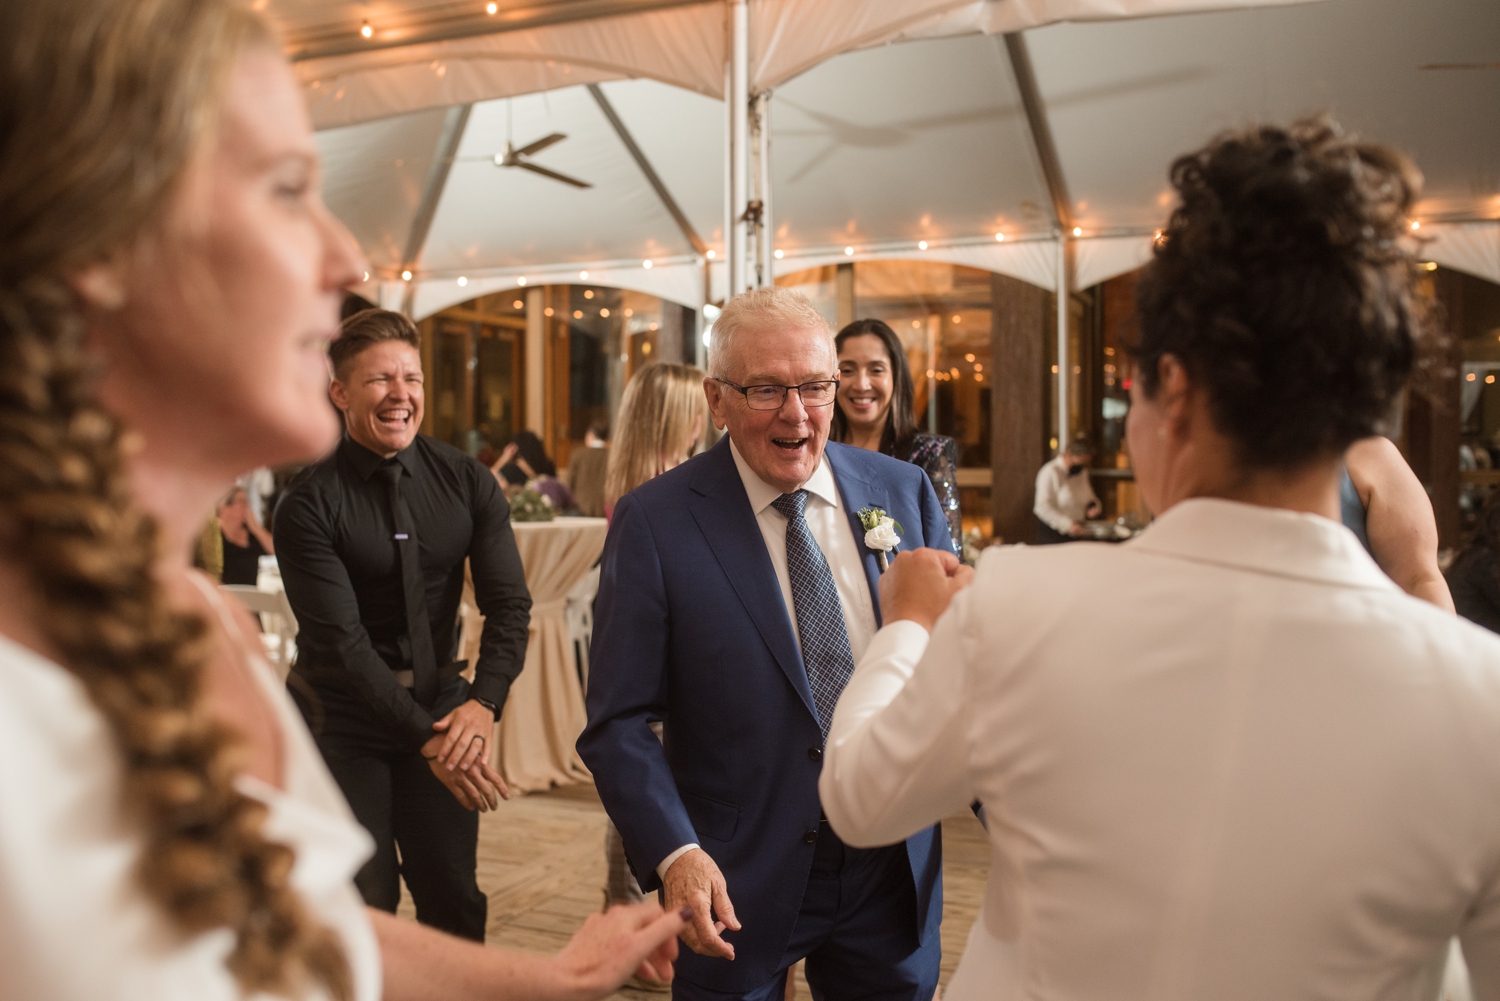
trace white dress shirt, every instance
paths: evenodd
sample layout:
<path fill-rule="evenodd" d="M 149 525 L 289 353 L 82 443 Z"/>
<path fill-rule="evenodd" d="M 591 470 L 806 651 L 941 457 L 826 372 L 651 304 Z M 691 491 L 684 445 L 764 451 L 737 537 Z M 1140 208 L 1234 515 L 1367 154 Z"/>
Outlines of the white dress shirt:
<path fill-rule="evenodd" d="M 120 750 L 107 724 L 74 673 L 0 636 L 0 999 L 35 1001 L 241 1001 L 246 997 L 224 963 L 235 945 L 233 932 L 224 927 L 185 937 L 138 885 L 138 865 L 144 839 L 122 803 Z M 375 1001 L 382 992 L 379 948 L 365 907 L 352 879 L 374 848 L 369 834 L 356 822 L 279 677 L 260 656 L 247 658 L 262 696 L 275 715 L 283 737 L 284 790 L 241 775 L 239 791 L 267 805 L 264 834 L 296 851 L 290 882 L 312 917 L 337 934 L 351 968 L 355 1001 Z M 251 1001 L 268 1001 L 267 995 L 256 992 Z"/>
<path fill-rule="evenodd" d="M 1477 999 L 1500 999 L 1500 638 L 1399 591 L 1342 526 L 1319 517 L 1201 498 L 1180 503 L 1131 544 L 992 549 L 931 635 L 909 620 L 889 624 L 876 635 L 839 702 L 825 756 L 819 792 L 834 830 L 853 846 L 891 844 L 978 799 L 983 803 L 993 860 L 984 902 L 946 1000 L 1108 998 L 1112 1001 L 1258 1001 L 1435 999 L 1450 935 L 1460 936 Z"/>
<path fill-rule="evenodd" d="M 1066 455 L 1060 455 L 1044 465 L 1038 472 L 1035 483 L 1034 512 L 1039 519 L 1061 534 L 1067 534 L 1074 523 L 1085 521 L 1089 506 L 1098 502 L 1086 467 L 1074 476 L 1068 473 L 1069 462 Z"/>
<path fill-rule="evenodd" d="M 828 562 L 836 586 L 854 660 L 859 662 L 877 629 L 873 603 L 858 544 L 843 506 L 832 471 L 825 454 L 813 475 L 802 485 L 809 495 L 804 514 L 809 530 Z M 786 536 L 788 519 L 771 505 L 782 493 L 762 480 L 749 466 L 731 439 L 731 451 L 774 568 L 795 637 L 797 620 L 786 556 Z M 673 862 L 697 844 L 693 842 L 672 852 L 656 867 L 662 879 Z"/>

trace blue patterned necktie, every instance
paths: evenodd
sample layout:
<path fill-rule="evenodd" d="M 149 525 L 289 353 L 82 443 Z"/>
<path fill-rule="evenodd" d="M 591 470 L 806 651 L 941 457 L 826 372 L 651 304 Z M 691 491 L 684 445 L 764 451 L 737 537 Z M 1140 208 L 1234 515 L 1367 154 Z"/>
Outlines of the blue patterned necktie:
<path fill-rule="evenodd" d="M 854 666 L 845 620 L 829 564 L 812 535 L 804 516 L 808 495 L 804 489 L 780 495 L 771 505 L 787 518 L 786 555 L 802 657 L 818 718 L 822 739 L 826 743 L 837 701 L 852 673 Z"/>

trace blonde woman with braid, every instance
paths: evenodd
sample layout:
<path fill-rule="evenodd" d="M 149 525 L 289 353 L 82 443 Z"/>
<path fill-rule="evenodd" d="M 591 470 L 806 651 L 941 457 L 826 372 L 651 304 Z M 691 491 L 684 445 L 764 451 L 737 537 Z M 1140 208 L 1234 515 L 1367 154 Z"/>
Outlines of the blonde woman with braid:
<path fill-rule="evenodd" d="M 46 1001 L 94 998 L 199 1001 L 239 998 L 599 998 L 637 968 L 668 979 L 682 918 L 645 905 L 594 917 L 557 957 L 491 951 L 363 908 L 350 878 L 371 850 L 258 650 L 252 625 L 189 568 L 189 550 L 202 515 L 244 469 L 313 459 L 333 446 L 337 430 L 327 400 L 326 346 L 336 327 L 340 290 L 365 268 L 349 236 L 319 199 L 317 156 L 298 88 L 265 25 L 231 0 L 8 0 L 0 6 L 0 966 L 0 998 Z"/>

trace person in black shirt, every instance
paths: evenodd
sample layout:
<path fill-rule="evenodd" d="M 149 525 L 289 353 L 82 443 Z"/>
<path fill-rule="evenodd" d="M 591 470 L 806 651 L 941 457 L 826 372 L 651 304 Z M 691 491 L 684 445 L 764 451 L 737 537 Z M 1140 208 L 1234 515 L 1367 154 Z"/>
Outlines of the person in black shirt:
<path fill-rule="evenodd" d="M 259 558 L 264 555 L 274 555 L 274 543 L 270 534 L 261 525 L 248 501 L 246 489 L 236 485 L 218 508 L 217 514 L 223 549 L 221 583 L 255 586 L 259 575 Z"/>
<path fill-rule="evenodd" d="M 479 810 L 492 809 L 508 791 L 487 760 L 491 732 L 512 683 L 524 664 L 531 605 L 504 498 L 490 470 L 459 450 L 417 432 L 423 412 L 423 388 L 416 328 L 399 313 L 371 309 L 348 317 L 330 351 L 335 371 L 329 395 L 344 415 L 346 434 L 332 455 L 299 474 L 278 506 L 274 538 L 285 589 L 300 626 L 292 690 L 356 816 L 376 840 L 376 853 L 355 879 L 367 903 L 393 913 L 399 901 L 399 873 L 414 897 L 419 922 L 483 942 L 487 902 L 474 881 Z M 470 562 L 476 600 L 485 622 L 473 685 L 459 675 L 457 620 L 466 556 Z"/>

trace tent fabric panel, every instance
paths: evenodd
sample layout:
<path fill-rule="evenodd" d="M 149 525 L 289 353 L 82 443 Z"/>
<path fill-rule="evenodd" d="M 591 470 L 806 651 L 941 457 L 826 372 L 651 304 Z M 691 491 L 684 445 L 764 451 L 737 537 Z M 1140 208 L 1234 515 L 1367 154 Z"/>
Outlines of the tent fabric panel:
<path fill-rule="evenodd" d="M 306 91 L 315 128 L 324 128 L 458 103 L 469 103 L 610 79 L 647 78 L 722 98 L 725 42 L 725 7 L 716 2 L 634 14 L 301 62 L 293 67 Z"/>
<path fill-rule="evenodd" d="M 585 87 L 571 88 L 475 105 L 422 259 L 422 272 L 452 277 L 501 268 L 523 269 L 537 264 L 673 257 L 692 248 L 645 179 Z M 518 148 L 556 131 L 568 137 L 534 156 L 534 164 L 593 184 L 582 190 L 516 167 L 496 167 L 490 157 L 503 149 L 509 134 Z"/>
<path fill-rule="evenodd" d="M 399 268 L 444 125 L 446 109 L 435 109 L 412 115 L 321 132 L 315 136 L 324 170 L 323 196 L 331 211 L 351 230 L 373 268 Z"/>
<path fill-rule="evenodd" d="M 1443 266 L 1500 284 L 1500 219 L 1483 222 L 1452 224 L 1431 224 L 1423 226 L 1422 233 L 1431 240 L 1424 252 L 1427 258 Z"/>
<path fill-rule="evenodd" d="M 1082 239 L 1073 242 L 1074 256 L 1073 287 L 1078 290 L 1086 289 L 1115 277 L 1134 271 L 1151 261 L 1154 240 L 1152 236 L 1128 236 L 1120 237 Z"/>
<path fill-rule="evenodd" d="M 694 309 L 702 306 L 703 270 L 699 265 L 684 263 L 666 265 L 650 269 L 597 267 L 588 269 L 589 277 L 585 283 L 573 271 L 551 273 L 531 272 L 527 275 L 528 286 L 547 284 L 581 284 L 596 288 L 616 288 L 647 294 Z M 469 279 L 466 286 L 461 287 L 452 279 L 437 279 L 421 282 L 416 289 L 413 316 L 420 320 L 451 306 L 498 291 L 515 291 L 518 297 L 524 297 L 525 289 L 517 284 L 517 275 L 505 275 Z"/>

